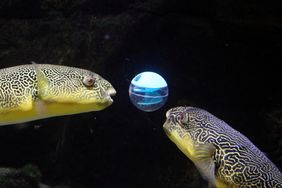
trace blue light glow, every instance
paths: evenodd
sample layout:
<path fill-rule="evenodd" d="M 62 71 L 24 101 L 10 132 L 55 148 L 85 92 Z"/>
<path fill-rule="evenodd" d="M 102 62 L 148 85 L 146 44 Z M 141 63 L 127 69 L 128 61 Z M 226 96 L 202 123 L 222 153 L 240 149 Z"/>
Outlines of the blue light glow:
<path fill-rule="evenodd" d="M 134 77 L 134 79 L 130 82 L 133 84 L 140 87 L 152 88 L 156 88 L 167 87 L 167 84 L 165 80 L 158 74 L 153 72 L 149 72 L 149 71 L 147 72 L 143 72 Z"/>
<path fill-rule="evenodd" d="M 129 89 L 129 95 L 132 102 L 137 108 L 143 111 L 150 112 L 157 110 L 162 107 L 165 103 L 167 99 L 168 95 L 168 89 L 166 81 L 159 75 L 157 73 L 151 72 L 142 72 L 134 77 L 131 82 Z"/>

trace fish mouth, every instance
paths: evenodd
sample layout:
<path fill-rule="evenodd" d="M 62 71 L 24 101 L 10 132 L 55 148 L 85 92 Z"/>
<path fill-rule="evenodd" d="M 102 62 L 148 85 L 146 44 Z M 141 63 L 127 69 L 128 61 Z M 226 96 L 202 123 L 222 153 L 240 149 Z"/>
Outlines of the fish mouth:
<path fill-rule="evenodd" d="M 166 123 L 164 123 L 163 128 L 164 131 L 169 138 L 171 136 L 171 132 L 168 127 L 170 126 Z"/>
<path fill-rule="evenodd" d="M 111 88 L 107 90 L 105 94 L 106 97 L 104 98 L 111 103 L 113 103 L 113 99 L 111 97 L 115 96 L 116 94 L 116 90 L 113 88 Z"/>
<path fill-rule="evenodd" d="M 171 132 L 166 128 L 164 126 L 163 130 L 164 129 L 165 134 L 169 137 L 171 136 Z"/>

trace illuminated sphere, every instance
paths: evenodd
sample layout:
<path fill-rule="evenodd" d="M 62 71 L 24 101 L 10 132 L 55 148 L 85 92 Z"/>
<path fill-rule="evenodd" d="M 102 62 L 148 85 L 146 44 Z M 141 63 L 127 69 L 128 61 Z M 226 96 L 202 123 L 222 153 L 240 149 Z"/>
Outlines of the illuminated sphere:
<path fill-rule="evenodd" d="M 142 72 L 134 77 L 131 82 L 129 89 L 129 96 L 133 104 L 139 109 L 143 111 L 150 112 L 157 110 L 163 106 L 166 103 L 168 95 L 168 87 L 166 82 L 159 74 L 152 72 Z"/>

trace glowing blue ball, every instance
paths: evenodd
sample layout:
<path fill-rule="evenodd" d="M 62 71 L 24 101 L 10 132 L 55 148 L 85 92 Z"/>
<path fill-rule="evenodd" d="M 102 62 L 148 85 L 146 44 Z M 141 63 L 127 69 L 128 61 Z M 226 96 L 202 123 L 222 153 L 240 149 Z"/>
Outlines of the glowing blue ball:
<path fill-rule="evenodd" d="M 163 106 L 167 100 L 168 94 L 168 87 L 166 82 L 159 74 L 152 72 L 142 72 L 134 77 L 131 82 L 129 89 L 129 95 L 132 102 L 137 108 L 143 111 L 150 112 L 157 110 Z"/>

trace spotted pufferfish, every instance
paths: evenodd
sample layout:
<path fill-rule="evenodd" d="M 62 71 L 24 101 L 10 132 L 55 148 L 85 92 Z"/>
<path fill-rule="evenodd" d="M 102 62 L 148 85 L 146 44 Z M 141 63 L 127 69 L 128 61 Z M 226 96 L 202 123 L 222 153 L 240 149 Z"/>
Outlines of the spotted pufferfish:
<path fill-rule="evenodd" d="M 34 120 L 58 116 L 68 115 L 101 110 L 111 105 L 113 101 L 111 97 L 117 93 L 110 83 L 99 75 L 91 71 L 73 67 L 47 64 L 33 64 L 22 65 L 6 68 L 0 70 L 0 125 L 5 125 L 28 122 Z"/>
<path fill-rule="evenodd" d="M 184 107 L 180 106 L 168 110 L 166 114 L 166 120 L 163 127 L 167 135 L 177 146 L 195 165 L 201 174 L 203 178 L 209 182 L 209 187 L 214 186 L 218 188 L 282 188 L 282 173 L 267 157 L 264 153 L 259 150 L 249 139 L 242 134 L 231 127 L 225 122 L 206 111 L 195 107 Z"/>

